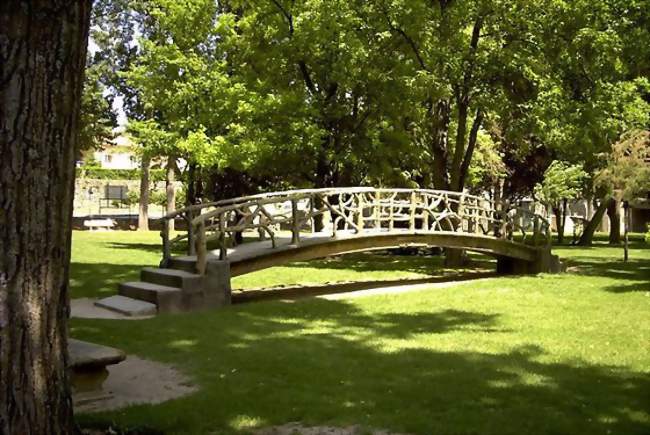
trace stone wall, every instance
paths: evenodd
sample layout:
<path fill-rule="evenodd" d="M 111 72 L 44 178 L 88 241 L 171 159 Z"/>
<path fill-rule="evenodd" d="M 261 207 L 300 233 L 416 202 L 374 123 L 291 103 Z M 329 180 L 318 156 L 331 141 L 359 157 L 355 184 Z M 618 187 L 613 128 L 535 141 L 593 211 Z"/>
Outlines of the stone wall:
<path fill-rule="evenodd" d="M 126 186 L 128 192 L 133 191 L 139 194 L 140 184 L 140 180 L 111 180 L 97 179 L 79 178 L 75 180 L 74 213 L 75 216 L 81 216 L 96 215 L 100 214 L 100 200 L 105 197 L 105 190 L 107 185 L 114 186 Z M 101 210 L 101 214 L 107 214 L 124 213 L 122 214 L 137 213 L 138 204 L 135 204 L 130 207 L 122 207 L 121 212 L 120 209 L 108 207 L 108 210 Z M 152 190 L 165 192 L 165 181 L 150 182 L 150 184 Z M 159 214 L 163 212 L 160 206 L 152 205 L 150 207 L 153 214 Z M 177 190 L 182 188 L 182 182 L 175 182 Z M 104 208 L 108 205 L 102 200 L 102 208 Z"/>

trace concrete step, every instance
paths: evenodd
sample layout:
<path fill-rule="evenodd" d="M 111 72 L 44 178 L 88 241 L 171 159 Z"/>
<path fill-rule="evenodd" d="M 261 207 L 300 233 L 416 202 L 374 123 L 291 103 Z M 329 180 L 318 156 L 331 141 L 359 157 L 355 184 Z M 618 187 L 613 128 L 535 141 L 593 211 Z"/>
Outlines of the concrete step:
<path fill-rule="evenodd" d="M 191 273 L 196 273 L 196 256 L 180 256 L 178 257 L 171 257 L 169 260 L 168 267 L 172 269 L 181 270 Z"/>
<path fill-rule="evenodd" d="M 149 316 L 157 314 L 157 309 L 155 304 L 141 300 L 119 295 L 114 295 L 97 301 L 93 304 L 96 306 L 102 308 L 128 316 Z"/>
<path fill-rule="evenodd" d="M 73 390 L 76 394 L 92 392 L 101 392 L 102 385 L 108 374 L 106 366 L 120 363 L 126 358 L 126 354 L 120 350 L 114 348 L 73 339 L 69 339 L 68 343 L 69 359 L 68 364 L 71 371 L 71 378 Z"/>
<path fill-rule="evenodd" d="M 187 293 L 193 293 L 202 291 L 202 286 L 203 280 L 200 275 L 183 270 L 175 269 L 148 267 L 141 269 L 141 280 L 145 282 L 166 286 L 180 288 Z"/>
<path fill-rule="evenodd" d="M 162 285 L 146 282 L 139 281 L 137 282 L 129 282 L 120 284 L 118 292 L 121 295 L 155 304 L 159 313 L 168 312 L 178 312 L 184 310 L 183 299 L 183 292 L 181 288 Z"/>

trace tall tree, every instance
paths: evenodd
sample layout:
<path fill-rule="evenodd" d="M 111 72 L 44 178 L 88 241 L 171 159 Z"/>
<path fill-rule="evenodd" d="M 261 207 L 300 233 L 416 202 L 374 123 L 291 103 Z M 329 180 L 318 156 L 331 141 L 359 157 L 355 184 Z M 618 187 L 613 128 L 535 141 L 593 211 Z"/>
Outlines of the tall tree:
<path fill-rule="evenodd" d="M 541 202 L 551 209 L 556 219 L 556 224 L 559 244 L 563 243 L 564 237 L 564 231 L 568 208 L 568 201 L 579 198 L 587 175 L 580 165 L 570 165 L 565 162 L 559 161 L 553 161 L 544 174 L 544 180 L 535 186 L 535 194 Z"/>
<path fill-rule="evenodd" d="M 0 156 L 0 316 L 0 434 L 73 434 L 73 414 L 67 371 L 68 268 L 69 264 L 75 152 L 91 4 L 89 0 L 6 0 L 0 3 Z"/>

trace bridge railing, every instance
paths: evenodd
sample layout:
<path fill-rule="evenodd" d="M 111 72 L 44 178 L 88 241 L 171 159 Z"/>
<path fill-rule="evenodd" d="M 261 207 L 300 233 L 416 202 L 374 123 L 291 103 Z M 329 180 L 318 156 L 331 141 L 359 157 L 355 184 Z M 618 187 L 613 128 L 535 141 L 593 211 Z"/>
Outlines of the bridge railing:
<path fill-rule="evenodd" d="M 351 232 L 355 234 L 390 232 L 419 233 L 451 232 L 482 235 L 537 245 L 550 244 L 551 231 L 548 221 L 539 214 L 504 203 L 496 203 L 488 199 L 460 192 L 413 189 L 337 188 L 286 191 L 262 194 L 193 206 L 166 216 L 163 222 L 163 265 L 170 258 L 173 245 L 185 241 L 189 255 L 197 254 L 197 268 L 203 272 L 205 268 L 209 242 L 215 242 L 221 259 L 227 259 L 228 249 L 236 234 L 256 230 L 260 239 L 268 237 L 273 247 L 277 246 L 276 236 L 279 230 L 291 231 L 291 244 L 299 246 L 302 232 L 330 233 L 333 238 L 340 232 Z M 168 221 L 180 215 L 187 223 L 187 231 L 170 240 Z"/>

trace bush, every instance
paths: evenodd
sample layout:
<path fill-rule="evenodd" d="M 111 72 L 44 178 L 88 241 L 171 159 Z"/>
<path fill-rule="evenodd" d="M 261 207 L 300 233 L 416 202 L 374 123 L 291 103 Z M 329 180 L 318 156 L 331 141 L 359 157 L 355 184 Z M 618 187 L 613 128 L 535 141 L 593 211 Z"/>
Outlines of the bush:
<path fill-rule="evenodd" d="M 648 224 L 647 227 L 647 231 L 645 235 L 645 242 L 650 244 L 650 224 Z"/>
<path fill-rule="evenodd" d="M 79 178 L 98 179 L 103 180 L 140 180 L 141 169 L 107 169 L 95 167 L 91 167 L 83 166 L 85 167 L 76 168 L 76 177 Z M 150 169 L 150 181 L 165 181 L 165 170 L 159 169 Z"/>
<path fill-rule="evenodd" d="M 167 202 L 166 194 L 166 190 L 151 190 L 149 194 L 149 204 L 153 204 L 165 207 Z M 127 193 L 127 197 L 124 203 L 127 205 L 135 205 L 139 203 L 140 196 L 139 191 L 135 190 L 129 190 Z M 177 189 L 175 197 L 176 201 L 176 208 L 181 209 L 185 207 L 185 189 Z"/>

